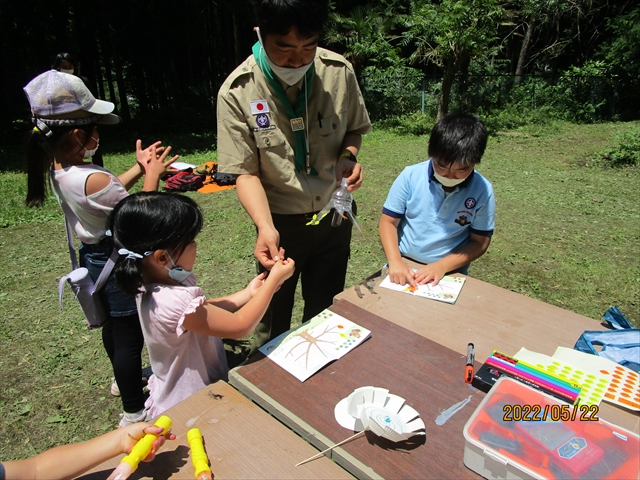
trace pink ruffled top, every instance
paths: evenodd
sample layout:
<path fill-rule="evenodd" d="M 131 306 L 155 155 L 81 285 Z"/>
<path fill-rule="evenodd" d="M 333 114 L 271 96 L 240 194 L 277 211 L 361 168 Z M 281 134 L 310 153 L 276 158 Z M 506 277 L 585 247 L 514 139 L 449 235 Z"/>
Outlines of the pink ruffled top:
<path fill-rule="evenodd" d="M 183 324 L 186 315 L 195 311 L 197 307 L 205 303 L 206 299 L 201 288 L 195 285 L 195 276 L 193 275 L 186 282 L 190 286 L 174 286 L 155 284 L 145 285 L 143 293 L 136 298 L 140 320 L 153 372 L 148 384 L 150 396 L 145 405 L 149 410 L 150 415 L 155 417 L 206 386 L 218 380 L 227 380 L 228 368 L 221 338 L 204 335 L 184 329 Z"/>

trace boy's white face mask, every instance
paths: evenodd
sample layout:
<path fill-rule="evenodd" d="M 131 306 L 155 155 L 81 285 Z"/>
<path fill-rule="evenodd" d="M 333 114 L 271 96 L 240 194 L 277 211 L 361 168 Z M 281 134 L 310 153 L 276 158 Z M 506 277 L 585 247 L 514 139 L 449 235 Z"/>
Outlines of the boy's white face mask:
<path fill-rule="evenodd" d="M 277 65 L 272 62 L 264 48 L 264 43 L 261 37 L 259 28 L 256 28 L 256 32 L 261 45 L 264 51 L 266 60 L 273 73 L 289 86 L 297 84 L 304 76 L 314 61 L 296 68 L 282 67 Z"/>
<path fill-rule="evenodd" d="M 434 170 L 434 176 L 439 183 L 446 187 L 454 187 L 465 181 L 468 177 L 468 176 L 464 178 L 460 179 L 451 179 L 438 175 Z"/>

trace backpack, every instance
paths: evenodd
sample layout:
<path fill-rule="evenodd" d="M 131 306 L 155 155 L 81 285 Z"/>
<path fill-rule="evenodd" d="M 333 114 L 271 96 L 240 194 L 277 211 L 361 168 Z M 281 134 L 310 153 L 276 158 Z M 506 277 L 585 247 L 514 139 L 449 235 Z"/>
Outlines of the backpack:
<path fill-rule="evenodd" d="M 163 189 L 167 191 L 173 191 L 184 192 L 197 190 L 203 186 L 205 176 L 194 173 L 181 171 L 172 175 L 166 179 Z"/>

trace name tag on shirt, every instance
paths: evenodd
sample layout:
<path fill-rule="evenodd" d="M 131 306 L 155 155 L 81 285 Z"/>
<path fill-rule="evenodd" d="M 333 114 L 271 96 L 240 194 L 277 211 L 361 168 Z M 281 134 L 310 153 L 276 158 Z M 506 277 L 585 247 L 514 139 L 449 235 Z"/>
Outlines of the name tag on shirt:
<path fill-rule="evenodd" d="M 302 117 L 298 117 L 290 120 L 291 125 L 293 132 L 297 131 L 304 130 L 304 122 Z"/>

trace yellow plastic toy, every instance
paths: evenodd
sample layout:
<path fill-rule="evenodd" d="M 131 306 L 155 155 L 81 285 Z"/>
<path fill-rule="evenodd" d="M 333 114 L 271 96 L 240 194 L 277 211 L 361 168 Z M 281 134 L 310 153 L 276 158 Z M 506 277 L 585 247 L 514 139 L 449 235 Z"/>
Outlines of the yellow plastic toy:
<path fill-rule="evenodd" d="M 203 445 L 203 439 L 200 430 L 197 428 L 192 428 L 187 433 L 187 438 L 191 451 L 191 457 L 195 472 L 195 480 L 213 480 L 213 475 L 209 465 L 209 461 Z"/>
<path fill-rule="evenodd" d="M 118 467 L 113 471 L 108 480 L 125 480 L 137 469 L 140 462 L 150 454 L 153 444 L 158 437 L 165 434 L 171 429 L 172 423 L 171 419 L 166 416 L 160 416 L 154 425 L 164 429 L 160 434 L 146 434 L 133 448 L 130 454 L 124 457 Z"/>

